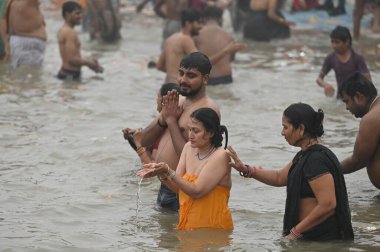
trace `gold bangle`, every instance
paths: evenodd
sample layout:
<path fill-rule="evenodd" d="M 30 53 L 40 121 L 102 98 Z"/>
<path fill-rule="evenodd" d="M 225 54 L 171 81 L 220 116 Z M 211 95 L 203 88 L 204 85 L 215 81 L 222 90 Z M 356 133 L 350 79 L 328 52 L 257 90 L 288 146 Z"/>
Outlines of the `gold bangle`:
<path fill-rule="evenodd" d="M 140 156 L 144 155 L 142 154 L 145 153 L 146 149 L 143 147 L 139 147 L 136 152 L 138 152 L 136 153 Z"/>

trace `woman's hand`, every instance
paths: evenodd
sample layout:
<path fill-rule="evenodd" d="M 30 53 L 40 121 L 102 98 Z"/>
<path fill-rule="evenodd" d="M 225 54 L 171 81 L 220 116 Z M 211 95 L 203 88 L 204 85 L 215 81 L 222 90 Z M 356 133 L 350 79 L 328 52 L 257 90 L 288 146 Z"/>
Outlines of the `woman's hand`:
<path fill-rule="evenodd" d="M 166 163 L 162 162 L 158 163 L 152 163 L 144 164 L 142 169 L 138 170 L 136 174 L 138 176 L 142 178 L 150 178 L 159 175 L 161 175 L 168 172 L 168 166 Z"/>
<path fill-rule="evenodd" d="M 228 145 L 227 150 L 228 155 L 229 155 L 231 159 L 232 157 L 232 161 L 229 162 L 229 165 L 236 169 L 236 170 L 240 172 L 245 173 L 247 172 L 247 168 L 246 167 L 241 161 L 237 155 L 237 154 L 234 150 L 230 145 Z"/>

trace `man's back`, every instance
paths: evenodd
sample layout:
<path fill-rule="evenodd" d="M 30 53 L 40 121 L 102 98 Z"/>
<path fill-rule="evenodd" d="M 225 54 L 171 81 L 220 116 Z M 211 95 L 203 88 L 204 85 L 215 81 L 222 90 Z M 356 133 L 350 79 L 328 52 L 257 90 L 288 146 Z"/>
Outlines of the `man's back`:
<path fill-rule="evenodd" d="M 365 144 L 369 146 L 374 146 L 368 148 L 368 152 L 374 151 L 372 153 L 367 153 L 371 155 L 368 159 L 367 170 L 368 175 L 373 185 L 380 189 L 380 115 L 380 103 L 376 103 L 362 119 L 361 121 L 356 143 L 360 143 Z M 363 141 L 364 139 L 368 139 L 368 141 Z"/>
<path fill-rule="evenodd" d="M 196 37 L 196 45 L 199 51 L 204 53 L 210 57 L 211 56 L 216 54 L 220 51 L 224 49 L 227 45 L 233 41 L 233 39 L 229 33 L 224 30 L 216 24 L 206 24 L 201 30 L 198 37 Z M 231 55 L 226 55 L 220 60 L 214 63 L 210 75 L 211 78 L 225 76 L 232 74 L 231 66 L 230 61 L 231 63 Z"/>
<path fill-rule="evenodd" d="M 176 83 L 177 79 L 178 67 L 181 60 L 183 58 L 190 53 L 196 51 L 194 42 L 190 36 L 186 35 L 181 32 L 177 32 L 169 37 L 165 42 L 163 50 L 160 57 L 159 65 L 163 63 L 163 66 L 166 72 L 166 77 L 165 82 L 167 83 L 171 82 Z"/>

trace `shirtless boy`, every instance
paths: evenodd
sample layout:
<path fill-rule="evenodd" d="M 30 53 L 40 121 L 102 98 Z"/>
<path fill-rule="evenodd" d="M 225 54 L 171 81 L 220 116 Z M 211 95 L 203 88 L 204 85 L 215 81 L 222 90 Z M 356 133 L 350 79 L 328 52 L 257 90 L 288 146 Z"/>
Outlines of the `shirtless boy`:
<path fill-rule="evenodd" d="M 358 71 L 364 75 L 368 80 L 372 80 L 367 66 L 363 57 L 355 52 L 352 48 L 352 40 L 350 32 L 348 28 L 341 26 L 337 26 L 330 34 L 332 48 L 335 50 L 327 56 L 324 61 L 322 68 L 318 77 L 316 81 L 320 87 L 324 88 L 324 92 L 326 96 L 333 96 L 335 92 L 334 86 L 330 84 L 325 81 L 324 78 L 329 72 L 332 68 L 334 70 L 337 83 L 338 89 L 342 82 L 351 74 Z M 337 98 L 341 98 L 339 92 L 337 92 Z"/>
<path fill-rule="evenodd" d="M 8 30 L 10 35 L 9 40 L 11 59 L 12 66 L 15 68 L 22 66 L 41 67 L 43 62 L 46 46 L 47 34 L 45 28 L 45 23 L 44 18 L 40 10 L 40 0 L 12 0 L 9 11 L 9 17 Z"/>
<path fill-rule="evenodd" d="M 58 35 L 58 39 L 60 51 L 62 62 L 62 66 L 60 70 L 57 75 L 57 78 L 63 80 L 70 80 L 79 81 L 81 76 L 81 67 L 86 66 L 95 72 L 102 72 L 102 67 L 98 63 L 96 59 L 86 59 L 81 57 L 80 48 L 81 45 L 77 34 L 73 27 L 81 23 L 82 15 L 82 8 L 77 2 L 69 1 L 64 3 L 62 9 L 62 15 L 65 21 L 63 27 L 59 30 Z"/>
<path fill-rule="evenodd" d="M 162 71 L 166 72 L 166 77 L 165 82 L 176 82 L 177 78 L 178 66 L 182 58 L 190 53 L 198 51 L 198 50 L 192 37 L 198 35 L 201 28 L 202 28 L 201 17 L 198 11 L 193 9 L 187 9 L 182 11 L 181 16 L 182 30 L 170 36 L 165 42 L 161 54 L 157 63 L 157 68 Z M 244 44 L 235 42 L 231 42 L 226 46 L 213 55 L 208 55 L 211 63 L 214 64 L 227 55 L 231 55 L 244 48 Z"/>
<path fill-rule="evenodd" d="M 359 128 L 352 155 L 341 162 L 341 168 L 345 174 L 354 172 L 363 168 L 366 167 L 369 178 L 373 185 L 379 189 L 380 189 L 380 111 L 380 103 L 378 94 L 376 89 L 372 82 L 368 80 L 365 76 L 357 72 L 350 76 L 347 80 L 343 82 L 339 90 L 341 96 L 343 101 L 346 105 L 346 109 L 350 111 L 356 117 L 361 119 Z"/>

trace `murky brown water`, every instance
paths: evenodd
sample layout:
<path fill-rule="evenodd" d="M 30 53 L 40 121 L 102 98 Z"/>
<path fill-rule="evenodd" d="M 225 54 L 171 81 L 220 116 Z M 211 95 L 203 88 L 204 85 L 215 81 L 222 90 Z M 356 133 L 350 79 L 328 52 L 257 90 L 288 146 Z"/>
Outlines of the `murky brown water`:
<path fill-rule="evenodd" d="M 230 205 L 235 225 L 233 233 L 222 233 L 214 231 L 188 233 L 175 231 L 177 216 L 156 208 L 155 201 L 159 183 L 155 179 L 143 181 L 141 185 L 139 211 L 136 218 L 137 196 L 139 180 L 134 174 L 139 167 L 138 157 L 122 138 L 121 129 L 125 127 L 138 127 L 146 125 L 155 114 L 155 94 L 165 74 L 146 68 L 146 63 L 157 55 L 160 49 L 161 25 L 159 19 L 148 15 L 138 15 L 128 10 L 123 22 L 123 41 L 118 45 L 108 46 L 90 42 L 86 34 L 81 34 L 84 55 L 96 55 L 106 69 L 104 75 L 96 75 L 87 69 L 83 71 L 84 81 L 80 84 L 62 83 L 53 77 L 61 65 L 55 35 L 62 22 L 58 12 L 45 11 L 49 39 L 43 73 L 10 72 L 6 65 L 1 64 L 0 105 L 0 251 L 226 251 L 278 251 L 282 250 L 333 251 L 378 251 L 380 246 L 380 193 L 370 183 L 364 170 L 346 176 L 356 241 L 348 244 L 332 243 L 288 244 L 281 239 L 282 220 L 285 202 L 285 188 L 274 188 L 256 181 L 243 179 L 234 171 Z M 267 167 L 282 167 L 298 150 L 289 146 L 281 136 L 281 116 L 283 109 L 291 103 L 303 101 L 326 112 L 324 143 L 332 148 L 340 159 L 351 153 L 359 121 L 349 114 L 341 102 L 325 97 L 315 81 L 324 57 L 331 49 L 325 32 L 295 30 L 292 39 L 264 44 L 249 42 L 247 51 L 239 54 L 233 66 L 235 83 L 229 86 L 207 88 L 208 92 L 221 106 L 222 120 L 229 130 L 231 143 L 246 162 Z M 379 83 L 380 72 L 378 42 L 375 38 L 366 38 L 355 48 L 366 57 L 375 83 Z M 333 73 L 328 78 L 334 80 Z"/>

